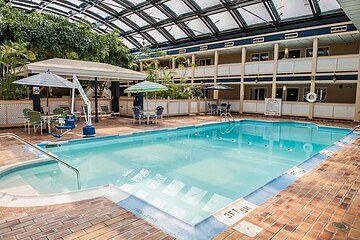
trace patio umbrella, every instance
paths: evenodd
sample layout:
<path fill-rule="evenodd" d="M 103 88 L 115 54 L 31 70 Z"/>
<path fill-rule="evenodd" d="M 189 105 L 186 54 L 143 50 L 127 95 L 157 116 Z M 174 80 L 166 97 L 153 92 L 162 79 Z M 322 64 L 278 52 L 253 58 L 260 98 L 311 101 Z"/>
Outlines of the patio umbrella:
<path fill-rule="evenodd" d="M 47 87 L 47 113 L 49 109 L 48 99 L 48 95 L 49 87 L 66 88 L 74 88 L 74 84 L 71 82 L 57 75 L 52 73 L 48 71 L 44 73 L 39 73 L 39 74 L 24 78 L 13 82 L 13 83 L 18 84 L 25 85 L 40 86 Z"/>
<path fill-rule="evenodd" d="M 144 81 L 139 83 L 138 83 L 126 89 L 125 88 L 125 93 L 144 93 L 149 92 L 164 91 L 168 90 L 168 87 L 165 86 L 154 82 Z"/>
<path fill-rule="evenodd" d="M 215 84 L 215 85 L 207 87 L 206 90 L 234 90 L 234 88 L 228 86 L 223 84 Z"/>

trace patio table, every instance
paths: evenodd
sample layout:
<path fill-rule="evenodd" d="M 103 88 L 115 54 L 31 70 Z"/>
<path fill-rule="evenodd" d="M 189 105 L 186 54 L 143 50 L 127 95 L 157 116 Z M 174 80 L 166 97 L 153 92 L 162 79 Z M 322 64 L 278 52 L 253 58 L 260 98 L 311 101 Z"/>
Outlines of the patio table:
<path fill-rule="evenodd" d="M 51 120 L 55 118 L 57 118 L 61 116 L 60 114 L 49 114 L 47 115 L 41 115 L 41 117 L 44 123 L 47 123 L 48 132 L 50 135 L 51 131 Z"/>
<path fill-rule="evenodd" d="M 150 122 L 150 116 L 155 115 L 156 115 L 156 110 L 145 110 L 147 111 L 143 111 L 143 115 L 146 116 L 147 120 L 147 124 L 151 123 Z"/>

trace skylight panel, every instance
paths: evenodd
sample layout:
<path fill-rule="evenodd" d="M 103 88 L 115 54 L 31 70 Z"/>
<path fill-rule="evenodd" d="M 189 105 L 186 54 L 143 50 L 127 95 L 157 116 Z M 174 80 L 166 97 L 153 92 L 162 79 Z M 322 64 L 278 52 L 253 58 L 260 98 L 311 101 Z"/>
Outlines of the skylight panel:
<path fill-rule="evenodd" d="M 126 32 L 126 31 L 130 31 L 132 28 L 127 25 L 121 21 L 119 20 L 114 20 L 116 21 L 111 22 L 123 31 Z"/>
<path fill-rule="evenodd" d="M 279 15 L 282 20 L 296 18 L 304 16 L 312 15 L 312 11 L 309 3 L 308 0 L 272 0 L 276 9 L 277 10 Z"/>
<path fill-rule="evenodd" d="M 150 16 L 157 22 L 167 19 L 167 16 L 158 9 L 156 7 L 152 7 L 143 11 Z"/>
<path fill-rule="evenodd" d="M 142 46 L 148 46 L 152 44 L 142 36 L 140 34 L 136 34 L 131 36 Z"/>
<path fill-rule="evenodd" d="M 148 23 L 142 18 L 135 14 L 132 14 L 126 17 L 140 27 L 142 27 L 148 25 Z"/>
<path fill-rule="evenodd" d="M 90 8 L 86 11 L 90 11 L 98 15 L 103 18 L 105 18 L 109 16 L 109 14 L 102 10 L 96 7 L 92 7 Z"/>
<path fill-rule="evenodd" d="M 164 4 L 169 8 L 177 15 L 179 16 L 193 11 L 181 0 L 172 0 L 165 3 Z"/>
<path fill-rule="evenodd" d="M 168 41 L 158 30 L 153 30 L 146 32 L 158 42 L 160 43 Z"/>
<path fill-rule="evenodd" d="M 170 34 L 171 35 L 176 39 L 180 39 L 188 37 L 181 28 L 174 24 L 175 25 L 167 26 L 169 27 L 164 27 Z"/>
<path fill-rule="evenodd" d="M 219 30 L 220 31 L 225 31 L 231 29 L 235 29 L 239 27 L 237 23 L 228 11 L 226 11 L 224 12 L 212 15 L 209 16 L 209 17 Z"/>
<path fill-rule="evenodd" d="M 113 9 L 114 11 L 118 12 L 125 9 L 123 6 L 116 2 L 112 0 L 105 0 L 101 3 Z"/>
<path fill-rule="evenodd" d="M 84 1 L 76 0 L 70 0 L 72 1 L 68 1 L 75 5 L 80 6 L 83 2 Z M 41 2 L 42 0 L 39 1 Z"/>
<path fill-rule="evenodd" d="M 198 6 L 202 9 L 204 9 L 219 5 L 222 3 L 218 0 L 194 0 Z"/>
<path fill-rule="evenodd" d="M 125 38 L 122 38 L 121 40 L 125 46 L 126 46 L 130 49 L 134 49 L 137 47 Z"/>
<path fill-rule="evenodd" d="M 138 4 L 146 2 L 146 0 L 127 0 L 130 2 L 135 5 L 139 5 Z"/>
<path fill-rule="evenodd" d="M 196 36 L 201 35 L 211 33 L 211 32 L 207 26 L 206 26 L 202 20 L 198 19 L 196 19 L 189 21 L 187 24 L 188 27 L 193 31 Z"/>
<path fill-rule="evenodd" d="M 341 9 L 341 7 L 337 1 L 338 0 L 318 0 L 318 3 L 320 7 L 322 13 L 326 12 L 333 11 Z"/>
<path fill-rule="evenodd" d="M 71 12 L 70 11 L 70 9 L 66 7 L 56 4 L 49 4 L 48 7 L 51 8 L 67 13 Z"/>
<path fill-rule="evenodd" d="M 252 25 L 270 22 L 272 21 L 271 17 L 265 6 L 261 3 L 257 4 L 251 5 L 244 7 L 242 7 L 237 9 L 238 11 L 244 19 L 247 24 L 248 25 Z"/>

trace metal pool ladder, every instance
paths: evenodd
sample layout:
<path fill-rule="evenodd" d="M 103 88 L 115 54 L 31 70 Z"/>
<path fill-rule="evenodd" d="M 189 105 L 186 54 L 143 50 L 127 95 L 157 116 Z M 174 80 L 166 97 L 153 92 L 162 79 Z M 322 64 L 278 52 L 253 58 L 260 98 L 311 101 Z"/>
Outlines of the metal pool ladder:
<path fill-rule="evenodd" d="M 61 160 L 56 156 L 52 154 L 33 144 L 15 134 L 11 133 L 2 133 L 4 134 L 0 134 L 0 138 L 3 137 L 11 137 L 16 139 L 24 144 L 28 145 L 33 148 L 47 156 L 55 160 L 66 167 L 71 169 L 71 170 L 75 171 L 77 178 L 77 185 L 78 189 L 81 189 L 80 180 L 80 174 L 79 170 L 65 162 Z"/>
<path fill-rule="evenodd" d="M 221 122 L 223 118 L 225 120 L 223 121 L 234 122 L 235 122 L 235 120 L 231 114 L 229 113 L 231 112 L 227 112 L 225 113 L 221 113 Z"/>

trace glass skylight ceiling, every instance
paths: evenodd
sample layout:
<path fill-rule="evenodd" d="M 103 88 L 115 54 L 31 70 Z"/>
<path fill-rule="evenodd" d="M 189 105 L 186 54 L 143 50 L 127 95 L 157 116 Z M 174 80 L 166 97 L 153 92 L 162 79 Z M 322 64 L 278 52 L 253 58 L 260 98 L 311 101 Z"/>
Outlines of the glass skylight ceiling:
<path fill-rule="evenodd" d="M 304 28 L 307 22 L 313 22 L 323 16 L 329 19 L 334 15 L 345 16 L 336 0 L 214 0 L 164 0 L 158 1 L 136 0 L 51 0 L 12 0 L 11 5 L 29 11 L 40 11 L 64 16 L 73 21 L 82 18 L 94 24 L 94 30 L 98 32 L 108 32 L 116 29 L 121 30 L 120 36 L 127 47 L 136 50 L 146 45 L 152 48 L 175 45 L 183 43 L 217 39 L 239 35 L 244 32 L 249 33 L 254 29 L 264 28 L 262 29 L 276 28 L 298 22 L 304 22 Z"/>

